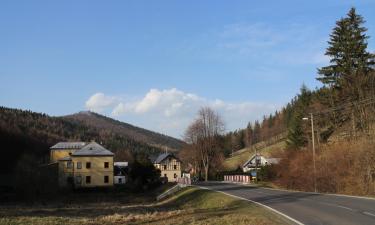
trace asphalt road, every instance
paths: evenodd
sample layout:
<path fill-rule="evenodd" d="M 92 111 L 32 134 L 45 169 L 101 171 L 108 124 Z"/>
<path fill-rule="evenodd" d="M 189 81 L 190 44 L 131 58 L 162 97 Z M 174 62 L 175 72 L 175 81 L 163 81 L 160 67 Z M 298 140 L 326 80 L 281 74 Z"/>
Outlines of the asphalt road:
<path fill-rule="evenodd" d="M 360 198 L 347 196 L 328 195 L 302 192 L 294 192 L 272 189 L 256 187 L 246 186 L 238 184 L 232 184 L 220 182 L 210 182 L 206 183 L 199 183 L 198 186 L 210 189 L 253 201 L 260 203 L 280 212 L 294 219 L 303 224 L 308 225 L 375 225 L 375 199 Z"/>

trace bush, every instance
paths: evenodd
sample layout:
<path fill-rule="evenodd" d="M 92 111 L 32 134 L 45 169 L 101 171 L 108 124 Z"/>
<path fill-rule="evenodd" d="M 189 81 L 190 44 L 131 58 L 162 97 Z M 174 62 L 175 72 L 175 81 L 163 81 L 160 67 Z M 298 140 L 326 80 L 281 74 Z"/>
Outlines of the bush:
<path fill-rule="evenodd" d="M 323 146 L 317 150 L 316 159 L 316 170 L 317 188 L 319 192 L 336 193 L 359 195 L 375 195 L 375 142 L 370 139 L 364 138 L 359 140 L 343 141 Z M 287 151 L 283 156 L 284 160 L 282 160 L 275 170 L 277 171 L 277 179 L 276 183 L 282 187 L 306 191 L 313 191 L 314 188 L 312 154 L 310 150 L 303 150 L 301 151 Z"/>
<path fill-rule="evenodd" d="M 138 155 L 137 157 L 136 155 L 134 162 L 132 163 L 129 175 L 130 180 L 128 185 L 135 191 L 145 191 L 156 187 L 160 185 L 161 184 L 160 175 L 160 170 L 156 169 L 150 160 L 144 155 Z"/>

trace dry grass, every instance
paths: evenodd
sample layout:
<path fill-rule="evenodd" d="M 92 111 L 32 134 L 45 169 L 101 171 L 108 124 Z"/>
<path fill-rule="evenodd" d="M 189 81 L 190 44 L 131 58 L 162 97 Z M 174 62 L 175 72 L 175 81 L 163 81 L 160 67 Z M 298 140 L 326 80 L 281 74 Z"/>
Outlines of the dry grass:
<path fill-rule="evenodd" d="M 352 140 L 342 140 L 339 142 L 323 145 L 317 149 L 316 160 L 316 166 L 317 188 L 319 192 L 334 193 L 371 196 L 375 196 L 375 143 L 373 138 L 365 137 Z M 279 179 L 276 181 L 278 185 L 285 188 L 306 191 L 313 191 L 313 174 L 312 153 L 310 148 L 295 152 L 286 153 L 283 158 L 288 160 L 284 160 L 275 168 L 279 175 Z"/>
<path fill-rule="evenodd" d="M 147 198 L 142 201 L 138 198 L 134 203 L 127 200 L 122 203 L 120 199 L 113 199 L 113 201 L 99 202 L 85 202 L 68 204 L 34 205 L 30 206 L 24 205 L 1 206 L 0 211 L 0 224 L 85 224 L 170 224 L 235 224 L 239 225 L 246 224 L 288 224 L 289 221 L 267 210 L 248 202 L 232 198 L 222 194 L 210 191 L 193 188 L 186 188 L 173 197 L 162 202 L 157 203 Z M 123 196 L 125 199 L 129 196 Z"/>
<path fill-rule="evenodd" d="M 224 163 L 223 165 L 226 170 L 234 170 L 238 168 L 238 166 L 242 166 L 253 154 L 255 154 L 254 150 L 250 148 L 245 148 L 236 152 L 233 157 L 232 157 L 225 159 Z M 285 141 L 282 141 L 265 147 L 258 150 L 258 152 L 267 156 L 271 155 L 274 151 L 282 150 L 285 149 Z"/>

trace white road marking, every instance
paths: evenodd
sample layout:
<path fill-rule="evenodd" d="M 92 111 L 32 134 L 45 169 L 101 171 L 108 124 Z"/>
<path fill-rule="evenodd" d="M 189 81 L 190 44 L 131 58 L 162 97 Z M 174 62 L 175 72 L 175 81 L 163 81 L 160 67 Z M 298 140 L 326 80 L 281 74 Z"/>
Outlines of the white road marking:
<path fill-rule="evenodd" d="M 352 211 L 356 211 L 354 209 L 340 205 L 334 205 L 334 206 L 345 209 Z"/>
<path fill-rule="evenodd" d="M 375 214 L 368 212 L 367 213 L 366 211 L 362 213 L 365 214 L 369 216 L 375 217 Z"/>
<path fill-rule="evenodd" d="M 237 196 L 221 191 L 205 187 L 200 186 L 196 186 L 200 188 L 209 190 L 218 192 L 232 197 L 237 198 L 242 200 L 251 202 L 257 204 L 270 210 L 280 215 L 285 217 L 295 223 L 299 225 L 304 225 L 304 224 L 297 220 L 292 218 L 289 216 L 279 211 L 268 206 L 252 200 Z"/>
<path fill-rule="evenodd" d="M 355 212 L 356 210 L 353 209 L 348 207 L 337 204 L 328 203 L 323 201 L 319 201 L 315 199 L 302 198 L 299 200 L 312 201 L 318 204 L 322 204 L 335 207 L 341 208 L 351 211 Z"/>

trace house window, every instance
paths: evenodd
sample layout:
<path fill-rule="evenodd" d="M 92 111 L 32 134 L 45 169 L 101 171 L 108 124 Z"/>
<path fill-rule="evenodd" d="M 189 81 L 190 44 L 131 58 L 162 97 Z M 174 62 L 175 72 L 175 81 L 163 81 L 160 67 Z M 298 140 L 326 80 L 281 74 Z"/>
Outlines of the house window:
<path fill-rule="evenodd" d="M 73 163 L 71 162 L 67 162 L 67 168 L 70 169 L 73 167 Z"/>
<path fill-rule="evenodd" d="M 86 162 L 86 168 L 89 169 L 91 168 L 91 163 L 90 162 Z"/>
<path fill-rule="evenodd" d="M 164 177 L 167 177 L 167 174 L 164 174 Z"/>
<path fill-rule="evenodd" d="M 109 176 L 104 176 L 104 183 L 109 183 Z"/>
<path fill-rule="evenodd" d="M 177 174 L 175 172 L 174 174 L 174 178 L 177 178 Z"/>
<path fill-rule="evenodd" d="M 167 169 L 167 165 L 163 165 L 163 169 L 166 170 Z"/>
<path fill-rule="evenodd" d="M 174 165 L 174 170 L 177 170 L 177 165 Z"/>
<path fill-rule="evenodd" d="M 109 168 L 109 162 L 104 162 L 104 168 Z"/>
<path fill-rule="evenodd" d="M 77 169 L 82 169 L 82 163 L 81 162 L 77 162 Z"/>
<path fill-rule="evenodd" d="M 86 176 L 86 184 L 90 184 L 91 182 L 91 176 Z"/>
<path fill-rule="evenodd" d="M 81 184 L 82 182 L 82 177 L 81 176 L 77 176 L 76 179 L 76 184 Z"/>

